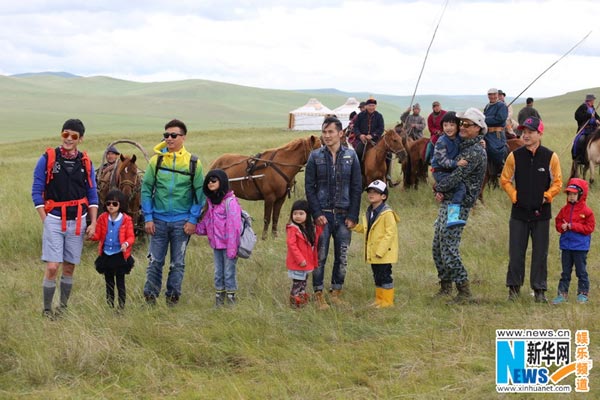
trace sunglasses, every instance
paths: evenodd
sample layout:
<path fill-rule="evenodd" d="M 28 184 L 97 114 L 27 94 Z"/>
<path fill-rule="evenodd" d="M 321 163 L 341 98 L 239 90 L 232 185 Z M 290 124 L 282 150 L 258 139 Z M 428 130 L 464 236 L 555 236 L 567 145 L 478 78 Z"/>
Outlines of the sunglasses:
<path fill-rule="evenodd" d="M 163 137 L 166 139 L 170 137 L 170 138 L 175 139 L 179 136 L 183 136 L 183 134 L 179 133 L 173 133 L 165 132 L 164 134 L 163 132 Z"/>
<path fill-rule="evenodd" d="M 108 207 L 112 206 L 113 207 L 118 207 L 120 203 L 117 201 L 107 201 L 106 203 L 105 201 L 105 206 Z"/>
<path fill-rule="evenodd" d="M 66 139 L 70 137 L 73 140 L 78 140 L 80 137 L 79 133 L 76 133 L 62 132 L 61 135 L 62 138 Z"/>
<path fill-rule="evenodd" d="M 474 123 L 470 123 L 462 121 L 460 121 L 460 127 L 467 128 L 474 126 L 476 126 L 476 124 Z"/>
<path fill-rule="evenodd" d="M 215 183 L 219 181 L 219 178 L 215 177 L 217 176 L 213 176 L 209 178 L 209 182 L 211 183 Z"/>

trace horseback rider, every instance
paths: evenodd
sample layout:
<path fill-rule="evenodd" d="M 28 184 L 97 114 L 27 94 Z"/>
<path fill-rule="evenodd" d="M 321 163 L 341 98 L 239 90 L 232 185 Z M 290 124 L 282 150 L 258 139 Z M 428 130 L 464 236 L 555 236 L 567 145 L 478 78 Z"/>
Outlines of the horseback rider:
<path fill-rule="evenodd" d="M 103 193 L 104 194 L 108 193 L 111 183 L 111 177 L 113 176 L 114 170 L 117 164 L 116 162 L 120 154 L 120 153 L 114 145 L 111 145 L 106 151 L 105 156 L 106 162 L 99 168 L 95 171 L 97 188 L 99 199 Z M 105 210 L 103 208 L 104 205 L 102 200 L 100 203 L 99 210 L 100 213 Z"/>
<path fill-rule="evenodd" d="M 367 142 L 369 141 L 374 145 L 379 141 L 384 131 L 384 120 L 382 115 L 377 110 L 376 112 L 377 102 L 374 98 L 370 98 L 366 101 L 365 110 L 359 113 L 354 124 L 354 133 L 356 138 L 359 138 L 355 142 L 355 151 L 362 166 Z M 385 159 L 388 173 L 388 179 L 390 179 L 389 175 L 391 158 L 391 156 Z"/>
<path fill-rule="evenodd" d="M 572 151 L 572 156 L 573 160 L 580 164 L 585 164 L 585 148 L 589 134 L 593 132 L 600 123 L 600 118 L 598 115 L 594 106 L 594 102 L 596 98 L 594 94 L 587 94 L 584 102 L 577 109 L 574 114 L 574 117 L 578 125 L 577 132 L 573 142 Z"/>
<path fill-rule="evenodd" d="M 501 173 L 508 151 L 505 133 L 506 120 L 508 117 L 508 110 L 506 104 L 499 100 L 498 89 L 492 87 L 488 92 L 489 103 L 484 107 L 485 122 L 488 128 L 487 132 L 484 136 L 488 161 L 491 165 L 491 170 L 492 176 L 497 176 Z"/>

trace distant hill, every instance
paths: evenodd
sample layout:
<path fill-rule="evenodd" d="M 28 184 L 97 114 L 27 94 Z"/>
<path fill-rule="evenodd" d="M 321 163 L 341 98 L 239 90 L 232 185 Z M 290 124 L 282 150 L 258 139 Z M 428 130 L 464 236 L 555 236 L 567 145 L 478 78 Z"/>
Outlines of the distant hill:
<path fill-rule="evenodd" d="M 25 73 L 10 75 L 12 77 L 16 77 L 20 78 L 27 77 L 42 75 L 43 76 L 57 76 L 65 78 L 78 78 L 82 76 L 77 75 L 67 72 L 57 72 L 45 71 L 47 72 L 29 73 Z"/>
<path fill-rule="evenodd" d="M 0 142 L 9 142 L 48 136 L 57 133 L 65 119 L 76 117 L 82 119 L 91 135 L 107 133 L 123 134 L 160 131 L 165 122 L 173 118 L 180 118 L 194 131 L 212 129 L 246 129 L 268 127 L 287 129 L 289 111 L 305 104 L 310 97 L 317 97 L 323 104 L 332 109 L 342 104 L 351 96 L 363 101 L 372 95 L 379 101 L 378 109 L 384 116 L 387 126 L 392 126 L 410 102 L 410 96 L 398 96 L 364 93 L 347 93 L 335 89 L 291 90 L 262 89 L 198 79 L 167 82 L 141 83 L 100 76 L 82 77 L 63 72 L 24 74 L 17 76 L 0 76 L 0 91 L 4 100 L 0 109 Z M 546 105 L 552 112 L 550 117 L 571 122 L 574 109 L 579 105 L 588 91 L 600 94 L 598 88 L 569 93 L 559 97 L 536 101 L 536 106 L 543 116 Z M 486 96 L 445 96 L 425 95 L 416 97 L 415 101 L 421 103 L 424 117 L 430 113 L 432 100 L 439 100 L 445 109 L 463 110 L 471 106 L 482 108 L 487 102 Z M 19 133 L 16 137 L 13 133 L 17 121 Z M 515 116 L 522 105 L 514 104 Z"/>

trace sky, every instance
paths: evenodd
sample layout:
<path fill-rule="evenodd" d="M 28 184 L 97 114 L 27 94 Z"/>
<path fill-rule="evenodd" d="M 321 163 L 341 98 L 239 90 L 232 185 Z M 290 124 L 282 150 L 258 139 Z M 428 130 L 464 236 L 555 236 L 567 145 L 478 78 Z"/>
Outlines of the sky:
<path fill-rule="evenodd" d="M 481 95 L 492 87 L 503 89 L 511 100 L 590 32 L 586 40 L 543 75 L 521 96 L 548 97 L 588 88 L 600 87 L 600 28 L 594 29 L 600 19 L 600 6 L 596 0 L 502 1 L 425 0 L 421 1 L 253 0 L 85 0 L 25 0 L 17 2 L 2 0 L 0 6 L 0 76 L 29 72 L 64 71 L 83 76 L 106 76 L 143 82 L 203 79 L 271 89 L 304 89 L 333 88 L 344 91 L 398 95 L 427 94 L 454 95 Z"/>

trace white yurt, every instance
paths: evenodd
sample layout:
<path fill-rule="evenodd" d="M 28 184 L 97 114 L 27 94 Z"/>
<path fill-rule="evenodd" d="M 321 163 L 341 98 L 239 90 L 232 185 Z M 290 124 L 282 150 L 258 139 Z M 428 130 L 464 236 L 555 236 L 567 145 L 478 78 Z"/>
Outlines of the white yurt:
<path fill-rule="evenodd" d="M 349 122 L 349 118 L 350 114 L 354 111 L 358 114 L 360 112 L 359 107 L 359 101 L 353 97 L 349 97 L 344 104 L 334 109 L 333 112 L 342 123 L 344 130 L 348 126 Z"/>
<path fill-rule="evenodd" d="M 288 128 L 292 130 L 309 130 L 320 131 L 324 120 L 325 116 L 329 114 L 333 114 L 332 110 L 322 104 L 315 98 L 311 98 L 305 105 L 289 112 L 289 117 Z"/>

